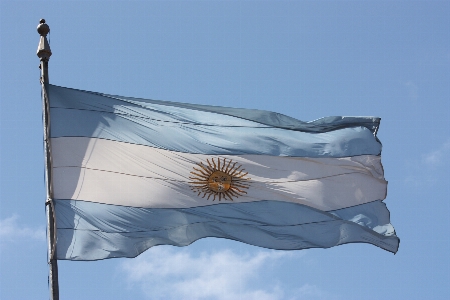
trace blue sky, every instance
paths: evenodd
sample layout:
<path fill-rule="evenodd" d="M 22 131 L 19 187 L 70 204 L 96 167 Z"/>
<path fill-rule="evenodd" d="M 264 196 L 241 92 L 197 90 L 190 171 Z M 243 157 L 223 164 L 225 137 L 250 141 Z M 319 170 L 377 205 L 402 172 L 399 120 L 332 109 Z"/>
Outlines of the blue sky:
<path fill-rule="evenodd" d="M 333 115 L 378 116 L 382 118 L 378 136 L 383 144 L 382 160 L 389 185 L 386 203 L 391 213 L 391 220 L 401 240 L 399 252 L 395 255 L 367 244 L 350 244 L 328 249 L 314 249 L 302 251 L 271 251 L 232 241 L 208 238 L 184 248 L 162 246 L 151 249 L 135 259 L 116 259 L 94 262 L 59 261 L 60 299 L 425 299 L 446 299 L 450 292 L 450 203 L 450 17 L 450 1 L 361 1 L 357 2 L 285 1 L 57 1 L 1 1 L 0 5 L 0 262 L 0 299 L 48 299 L 44 206 L 45 195 L 41 105 L 37 48 L 39 38 L 36 27 L 40 18 L 45 18 L 51 29 L 50 42 L 53 55 L 50 60 L 50 82 L 57 85 L 111 94 L 203 104 L 272 110 L 306 121 Z"/>

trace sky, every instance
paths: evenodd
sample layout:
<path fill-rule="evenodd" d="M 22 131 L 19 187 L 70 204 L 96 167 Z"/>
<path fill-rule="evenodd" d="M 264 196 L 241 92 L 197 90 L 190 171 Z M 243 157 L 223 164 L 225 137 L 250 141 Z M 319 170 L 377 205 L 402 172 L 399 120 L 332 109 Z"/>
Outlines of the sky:
<path fill-rule="evenodd" d="M 398 253 L 394 254 L 368 244 L 349 244 L 327 249 L 313 249 L 298 251 L 274 251 L 228 240 L 209 238 L 200 240 L 187 247 L 157 246 L 132 259 L 112 259 L 94 262 L 59 261 L 60 299 L 406 299 L 447 299 L 450 292 L 450 154 L 450 1 L 141 1 L 0 1 L 0 299 L 48 299 L 44 166 L 42 117 L 37 50 L 39 38 L 36 28 L 41 18 L 45 18 L 51 29 L 49 40 L 53 54 L 49 63 L 50 82 L 56 85 L 111 94 L 190 103 L 271 110 L 305 121 L 328 116 L 376 116 L 382 118 L 378 136 L 383 144 L 382 160 L 388 185 L 387 205 L 391 214 L 391 220 L 401 241 Z"/>

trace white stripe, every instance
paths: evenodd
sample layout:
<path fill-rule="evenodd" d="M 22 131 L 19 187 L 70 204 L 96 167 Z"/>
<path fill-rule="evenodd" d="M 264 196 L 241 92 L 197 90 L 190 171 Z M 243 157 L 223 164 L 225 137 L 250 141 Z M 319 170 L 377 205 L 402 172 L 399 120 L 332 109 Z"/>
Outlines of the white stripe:
<path fill-rule="evenodd" d="M 246 202 L 262 200 L 275 200 L 299 203 L 325 210 L 334 210 L 385 198 L 387 184 L 383 177 L 383 171 L 379 156 L 368 155 L 343 158 L 313 158 L 279 157 L 263 155 L 218 156 L 175 152 L 144 146 L 92 138 L 74 137 L 52 138 L 52 146 L 54 173 L 54 190 L 56 199 L 71 199 L 120 205 L 154 208 L 182 208 L 211 205 L 217 202 L 199 196 L 191 190 L 192 172 L 198 164 L 212 158 L 235 162 L 248 172 L 249 189 L 244 189 L 248 194 L 233 198 L 233 202 Z"/>

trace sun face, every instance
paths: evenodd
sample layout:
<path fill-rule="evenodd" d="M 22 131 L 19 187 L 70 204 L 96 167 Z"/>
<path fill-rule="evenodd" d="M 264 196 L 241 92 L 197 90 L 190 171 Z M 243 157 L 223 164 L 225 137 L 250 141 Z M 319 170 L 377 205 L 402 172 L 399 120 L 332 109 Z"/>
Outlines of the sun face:
<path fill-rule="evenodd" d="M 248 173 L 243 169 L 241 165 L 236 166 L 237 162 L 232 163 L 231 159 L 222 158 L 213 159 L 206 159 L 207 165 L 201 162 L 197 164 L 199 168 L 193 167 L 194 171 L 190 172 L 193 176 L 188 177 L 193 181 L 189 183 L 192 185 L 191 189 L 204 199 L 207 195 L 207 201 L 212 197 L 213 202 L 217 197 L 219 201 L 224 200 L 233 201 L 233 198 L 237 198 L 247 193 L 244 189 L 248 189 L 249 185 L 246 181 L 250 179 L 245 177 Z"/>

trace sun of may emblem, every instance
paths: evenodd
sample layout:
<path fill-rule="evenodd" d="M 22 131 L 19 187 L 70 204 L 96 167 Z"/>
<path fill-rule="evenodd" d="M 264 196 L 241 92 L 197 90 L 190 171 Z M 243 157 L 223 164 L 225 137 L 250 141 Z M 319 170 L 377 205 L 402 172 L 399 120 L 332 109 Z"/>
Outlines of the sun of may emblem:
<path fill-rule="evenodd" d="M 213 202 L 217 197 L 220 202 L 223 199 L 233 201 L 233 198 L 237 198 L 247 193 L 244 189 L 248 189 L 249 185 L 247 181 L 251 178 L 246 178 L 247 173 L 242 167 L 242 165 L 237 165 L 237 161 L 233 163 L 232 159 L 220 158 L 215 159 L 206 159 L 207 165 L 201 162 L 196 165 L 199 167 L 193 167 L 194 171 L 191 172 L 192 176 L 190 176 L 192 186 L 191 189 L 199 196 L 203 194 L 202 198 L 207 197 L 207 201 L 212 197 Z"/>

